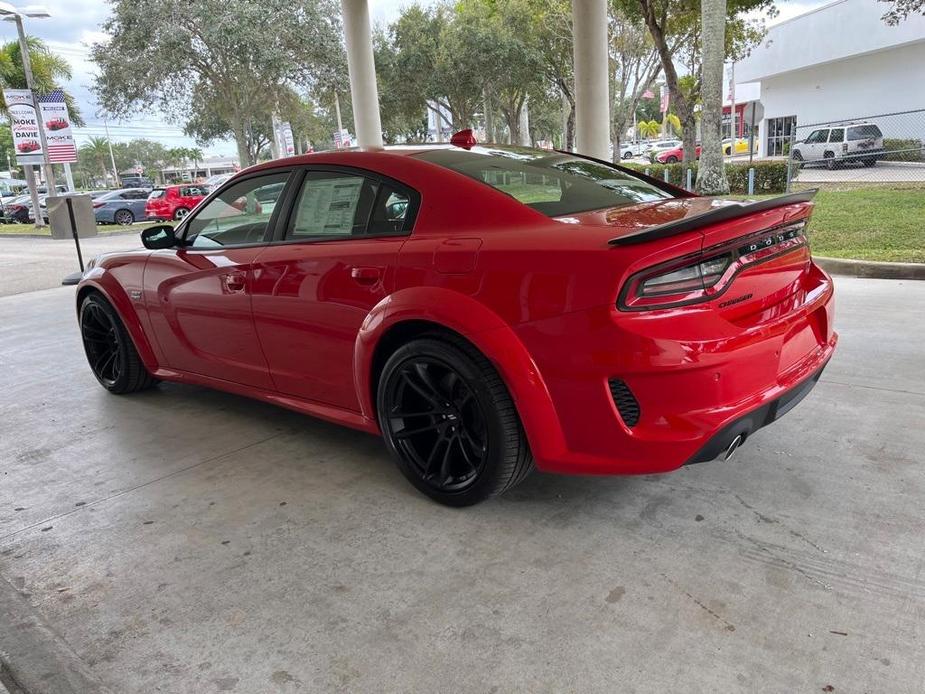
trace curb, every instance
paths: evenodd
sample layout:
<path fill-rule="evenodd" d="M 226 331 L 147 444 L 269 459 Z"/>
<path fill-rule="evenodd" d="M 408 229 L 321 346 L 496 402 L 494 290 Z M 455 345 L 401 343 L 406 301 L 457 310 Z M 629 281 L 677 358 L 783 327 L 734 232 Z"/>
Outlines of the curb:
<path fill-rule="evenodd" d="M 813 260 L 825 270 L 831 274 L 844 276 L 864 278 L 925 280 L 925 263 L 883 262 L 813 256 Z"/>

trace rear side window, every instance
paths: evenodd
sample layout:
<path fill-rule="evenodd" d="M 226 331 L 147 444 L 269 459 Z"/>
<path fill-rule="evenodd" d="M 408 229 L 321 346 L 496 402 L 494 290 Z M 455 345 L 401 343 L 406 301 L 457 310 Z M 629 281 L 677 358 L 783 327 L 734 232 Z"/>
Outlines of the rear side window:
<path fill-rule="evenodd" d="M 148 195 L 148 199 L 151 200 L 164 197 L 166 194 L 166 189 L 155 189 Z"/>
<path fill-rule="evenodd" d="M 486 147 L 473 147 L 469 151 L 457 149 L 435 149 L 416 155 L 420 158 L 459 172 L 502 191 L 524 204 L 550 217 L 563 216 L 592 210 L 624 206 L 664 199 L 672 199 L 673 195 L 623 170 L 606 163 L 594 161 L 562 153 L 515 147 Z"/>
<path fill-rule="evenodd" d="M 879 127 L 873 124 L 869 125 L 855 126 L 848 128 L 848 140 L 852 141 L 877 138 L 882 137 L 882 133 Z"/>

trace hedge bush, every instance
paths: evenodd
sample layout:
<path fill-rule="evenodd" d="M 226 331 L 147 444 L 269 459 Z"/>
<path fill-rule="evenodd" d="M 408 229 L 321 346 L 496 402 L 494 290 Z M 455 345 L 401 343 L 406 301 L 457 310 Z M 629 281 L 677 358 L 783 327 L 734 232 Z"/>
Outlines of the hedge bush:
<path fill-rule="evenodd" d="M 787 172 L 787 161 L 756 161 L 751 164 L 745 163 L 725 163 L 726 172 L 731 194 L 748 194 L 748 168 L 755 168 L 755 177 L 754 194 L 770 194 L 786 192 Z M 627 167 L 644 173 L 648 170 L 649 175 L 664 181 L 664 171 L 668 171 L 668 182 L 681 187 L 686 187 L 686 169 L 690 167 L 692 187 L 696 179 L 698 166 L 696 162 L 686 168 L 682 163 L 670 164 L 654 164 L 648 165 L 628 163 Z"/>
<path fill-rule="evenodd" d="M 883 148 L 886 153 L 883 157 L 883 160 L 896 161 L 921 161 L 925 160 L 925 155 L 923 155 L 923 143 L 921 139 L 906 139 L 884 138 L 883 143 Z"/>

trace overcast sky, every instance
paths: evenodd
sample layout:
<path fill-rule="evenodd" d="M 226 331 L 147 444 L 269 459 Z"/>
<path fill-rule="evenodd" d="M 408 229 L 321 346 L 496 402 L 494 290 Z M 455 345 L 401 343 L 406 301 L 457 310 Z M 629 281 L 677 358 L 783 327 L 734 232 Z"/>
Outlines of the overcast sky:
<path fill-rule="evenodd" d="M 88 127 L 78 132 L 79 139 L 104 134 L 103 123 L 97 112 L 98 108 L 91 91 L 95 69 L 88 57 L 88 48 L 92 43 L 104 39 L 99 27 L 109 14 L 111 6 L 101 0 L 45 0 L 44 4 L 53 17 L 45 19 L 26 19 L 26 32 L 42 39 L 54 50 L 70 62 L 74 78 L 65 87 L 76 97 Z M 168 146 L 194 146 L 193 142 L 184 136 L 180 127 L 166 122 L 155 116 L 134 117 L 131 121 L 109 123 L 110 134 L 114 140 L 125 140 L 141 137 L 159 141 Z M 373 22 L 389 22 L 398 15 L 402 7 L 413 4 L 413 0 L 369 0 Z M 796 0 L 777 3 L 780 14 L 776 21 L 787 19 L 824 4 L 828 0 Z M 235 153 L 233 143 L 214 143 L 206 149 L 207 153 L 227 155 Z M 15 26 L 7 22 L 0 22 L 0 40 L 8 41 L 16 38 Z M 144 56 L 138 56 L 139 69 L 144 69 Z M 419 4 L 433 4 L 435 0 L 420 0 Z M 34 4 L 23 0 L 15 4 Z"/>

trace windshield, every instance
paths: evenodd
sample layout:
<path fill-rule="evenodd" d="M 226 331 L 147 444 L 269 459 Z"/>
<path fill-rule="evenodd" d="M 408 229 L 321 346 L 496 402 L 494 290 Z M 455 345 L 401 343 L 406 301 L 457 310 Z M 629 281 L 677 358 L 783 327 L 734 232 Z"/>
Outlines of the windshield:
<path fill-rule="evenodd" d="M 592 210 L 623 206 L 671 198 L 671 194 L 662 190 L 623 170 L 602 162 L 597 162 L 569 154 L 517 147 L 475 147 L 470 150 L 455 149 L 432 149 L 415 156 L 466 175 L 506 193 L 522 203 L 550 217 L 569 215 Z"/>

